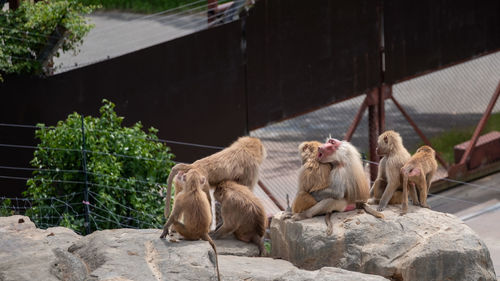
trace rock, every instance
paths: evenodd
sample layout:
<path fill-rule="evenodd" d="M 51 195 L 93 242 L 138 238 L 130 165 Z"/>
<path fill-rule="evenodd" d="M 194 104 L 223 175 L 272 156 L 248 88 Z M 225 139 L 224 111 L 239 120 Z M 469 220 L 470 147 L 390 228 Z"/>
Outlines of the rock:
<path fill-rule="evenodd" d="M 0 281 L 48 280 L 91 281 L 97 280 L 116 281 L 201 280 L 216 280 L 215 259 L 212 249 L 207 241 L 185 241 L 175 242 L 159 239 L 162 230 L 150 229 L 121 229 L 98 231 L 86 236 L 79 236 L 69 229 L 58 227 L 45 230 L 37 229 L 28 217 L 14 216 L 10 217 L 0 217 Z M 385 280 L 381 277 L 352 272 L 335 268 L 325 268 L 315 271 L 309 271 L 298 269 L 287 261 L 268 258 L 222 255 L 218 255 L 222 280 Z M 216 240 L 220 253 L 244 255 L 257 255 L 257 249 L 255 245 L 233 240 Z"/>
<path fill-rule="evenodd" d="M 58 280 L 53 274 L 55 262 L 58 260 L 57 251 L 64 251 L 73 243 L 79 240 L 80 236 L 67 228 L 59 227 L 49 228 L 45 230 L 37 229 L 34 224 L 28 217 L 15 215 L 17 216 L 0 217 L 0 280 L 54 280 Z M 78 280 L 76 279 L 66 279 L 69 280 Z"/>
<path fill-rule="evenodd" d="M 326 236 L 326 227 L 323 216 L 297 222 L 282 219 L 282 212 L 275 215 L 271 224 L 272 256 L 288 260 L 298 267 L 313 270 L 328 266 L 337 267 L 348 270 L 379 275 L 395 280 L 496 280 L 495 274 L 489 252 L 483 241 L 471 229 L 455 216 L 418 207 L 410 206 L 408 214 L 401 216 L 399 206 L 390 206 L 384 211 L 385 219 L 378 219 L 363 212 L 355 211 L 332 214 L 333 232 L 331 236 Z"/>
<path fill-rule="evenodd" d="M 388 280 L 380 276 L 371 275 L 353 272 L 337 268 L 329 267 L 325 267 L 319 270 L 313 271 L 302 270 L 297 268 L 288 261 L 276 259 L 268 258 L 233 257 L 229 256 L 220 256 L 220 263 L 221 277 L 223 281 L 240 280 L 265 281 L 265 280 L 282 281 L 301 281 L 305 280 L 324 281 L 365 281 Z"/>

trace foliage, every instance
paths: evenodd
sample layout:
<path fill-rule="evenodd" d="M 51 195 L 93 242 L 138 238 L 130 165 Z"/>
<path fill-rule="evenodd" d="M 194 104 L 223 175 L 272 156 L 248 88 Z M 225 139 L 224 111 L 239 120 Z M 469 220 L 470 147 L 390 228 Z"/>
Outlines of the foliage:
<path fill-rule="evenodd" d="M 437 136 L 430 139 L 431 144 L 435 149 L 441 153 L 446 162 L 450 163 L 454 163 L 454 146 L 463 142 L 470 140 L 472 136 L 475 129 L 476 126 L 462 129 L 453 129 L 445 132 Z M 482 135 L 492 131 L 500 131 L 500 113 L 496 113 L 491 115 L 481 134 Z M 423 143 L 419 144 L 423 146 Z"/>
<path fill-rule="evenodd" d="M 14 214 L 14 212 L 11 208 L 11 200 L 9 199 L 2 199 L 4 200 L 0 201 L 0 216 L 10 216 Z"/>
<path fill-rule="evenodd" d="M 130 127 L 122 126 L 123 117 L 116 116 L 113 102 L 103 100 L 99 118 L 88 116 L 84 117 L 84 126 L 87 175 L 90 194 L 90 225 L 92 230 L 125 227 L 147 228 L 152 226 L 159 227 L 163 220 L 163 199 L 160 190 L 165 188 L 167 178 L 173 163 L 174 156 L 164 144 L 157 141 L 157 129 L 150 128 L 148 134 L 142 130 L 142 124 L 139 122 Z M 41 169 L 33 172 L 33 176 L 28 182 L 28 189 L 24 195 L 33 198 L 33 207 L 27 213 L 38 226 L 48 218 L 54 218 L 53 224 L 69 227 L 80 233 L 84 233 L 84 207 L 82 194 L 68 197 L 66 204 L 53 204 L 45 198 L 62 196 L 85 190 L 85 176 L 83 169 L 81 115 L 74 113 L 69 115 L 65 121 L 59 121 L 55 127 L 47 127 L 43 124 L 39 124 L 35 135 L 40 141 L 31 163 L 33 167 Z"/>
<path fill-rule="evenodd" d="M 88 23 L 84 16 L 98 7 L 94 5 L 87 6 L 83 4 L 78 0 L 51 0 L 34 3 L 30 1 L 21 1 L 20 7 L 14 11 L 10 10 L 0 11 L 0 72 L 5 73 L 14 73 L 41 74 L 43 70 L 40 60 L 41 51 L 48 45 L 50 45 L 49 41 L 57 41 L 62 34 L 57 34 L 56 30 L 66 30 L 62 39 L 60 48 L 65 52 L 71 50 L 77 52 L 77 48 L 83 41 L 84 36 L 90 31 L 92 25 Z"/>
<path fill-rule="evenodd" d="M 103 5 L 101 6 L 107 10 L 114 9 L 124 10 L 143 13 L 147 13 L 158 12 L 188 5 L 190 5 L 180 10 L 191 9 L 201 5 L 205 5 L 208 3 L 205 1 L 193 0 L 81 0 L 83 3 L 96 5 L 95 4 Z M 219 4 L 230 1 L 228 0 L 218 0 Z M 196 12 L 200 12 L 204 10 L 201 9 L 197 9 Z"/>

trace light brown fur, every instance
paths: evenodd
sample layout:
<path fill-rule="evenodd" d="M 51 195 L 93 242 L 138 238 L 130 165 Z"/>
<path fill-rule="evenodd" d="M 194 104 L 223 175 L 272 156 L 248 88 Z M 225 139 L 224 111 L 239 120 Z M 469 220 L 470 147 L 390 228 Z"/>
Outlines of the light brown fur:
<path fill-rule="evenodd" d="M 299 181 L 298 190 L 292 205 L 292 213 L 300 213 L 315 205 L 317 202 L 310 193 L 327 188 L 330 184 L 330 173 L 332 169 L 332 165 L 328 163 L 327 164 L 321 163 L 317 160 L 318 148 L 323 144 L 316 141 L 310 141 L 308 142 L 302 142 L 299 146 L 299 152 L 302 161 L 302 165 L 299 174 Z"/>
<path fill-rule="evenodd" d="M 426 201 L 432 178 L 437 170 L 438 165 L 435 159 L 435 151 L 429 146 L 425 145 L 420 147 L 407 163 L 401 168 L 401 173 L 403 176 L 403 192 L 402 213 L 405 214 L 408 208 L 408 186 L 409 182 L 418 189 L 420 205 L 426 208 L 430 208 Z"/>
<path fill-rule="evenodd" d="M 188 240 L 196 240 L 201 239 L 209 242 L 215 252 L 217 276 L 219 281 L 220 278 L 217 253 L 216 246 L 208 234 L 212 218 L 210 205 L 206 194 L 202 191 L 208 184 L 205 177 L 196 170 L 193 169 L 182 175 L 179 181 L 183 187 L 182 191 L 178 193 L 175 199 L 172 213 L 165 225 L 160 238 L 165 238 L 169 233 L 170 224 L 174 226 L 175 230 Z M 183 222 L 179 221 L 182 216 Z"/>
<path fill-rule="evenodd" d="M 382 158 L 379 163 L 378 170 L 378 174 L 376 179 L 370 190 L 370 194 L 372 198 L 367 202 L 370 204 L 379 204 L 377 211 L 382 211 L 389 204 L 400 204 L 403 202 L 402 193 L 402 179 L 400 171 L 404 164 L 409 160 L 411 156 L 404 146 L 401 136 L 395 131 L 390 130 L 381 134 L 378 138 L 376 151 L 378 155 L 383 157 Z M 414 203 L 417 198 L 413 188 L 412 197 Z"/>
<path fill-rule="evenodd" d="M 257 183 L 260 165 L 266 156 L 266 152 L 261 142 L 258 138 L 248 137 L 241 137 L 228 147 L 216 153 L 196 161 L 191 164 L 178 164 L 173 167 L 167 180 L 167 196 L 165 202 L 165 217 L 168 218 L 170 211 L 170 206 L 172 181 L 177 173 L 181 171 L 185 173 L 192 169 L 196 169 L 207 178 L 209 185 L 215 186 L 224 180 L 233 180 L 252 189 Z"/>
<path fill-rule="evenodd" d="M 319 202 L 316 205 L 303 212 L 293 215 L 292 219 L 299 220 L 309 218 L 315 215 L 324 214 L 333 211 L 344 211 L 349 204 L 356 204 L 356 208 L 362 208 L 369 213 L 380 218 L 384 216 L 381 213 L 377 212 L 369 207 L 366 203 L 369 196 L 369 185 L 364 171 L 359 152 L 349 142 L 332 139 L 328 139 L 318 150 L 318 160 L 322 163 L 331 163 L 333 168 L 330 174 L 330 184 L 328 188 L 312 192 L 312 196 Z"/>
<path fill-rule="evenodd" d="M 246 242 L 251 242 L 257 245 L 259 249 L 259 255 L 263 255 L 265 251 L 263 244 L 263 238 L 267 225 L 265 210 L 259 199 L 245 186 L 239 184 L 233 181 L 222 181 L 216 188 L 214 194 L 214 198 L 221 203 L 221 212 L 223 223 L 221 227 L 211 236 L 215 239 L 229 235 L 233 233 L 237 239 Z"/>

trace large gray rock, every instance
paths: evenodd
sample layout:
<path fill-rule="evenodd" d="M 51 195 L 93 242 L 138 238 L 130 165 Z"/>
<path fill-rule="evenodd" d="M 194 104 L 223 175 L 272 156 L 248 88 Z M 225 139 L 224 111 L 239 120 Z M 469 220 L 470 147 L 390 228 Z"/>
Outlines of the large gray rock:
<path fill-rule="evenodd" d="M 213 252 L 207 241 L 186 241 L 174 242 L 158 239 L 162 230 L 150 229 L 139 230 L 133 229 L 122 229 L 98 231 L 86 236 L 80 236 L 65 228 L 59 227 L 40 231 L 27 217 L 19 216 L 0 217 L 0 281 L 10 281 L 39 280 L 50 281 L 54 280 L 89 281 L 93 280 L 122 281 L 134 280 L 141 281 L 176 280 L 216 280 Z M 220 253 L 231 254 L 235 253 L 240 256 L 218 255 L 222 280 L 384 280 L 388 280 L 378 276 L 357 273 L 335 268 L 325 268 L 315 271 L 300 270 L 287 261 L 268 258 L 246 257 L 257 254 L 256 246 L 238 241 L 230 240 L 216 240 Z"/>
<path fill-rule="evenodd" d="M 323 216 L 297 222 L 290 220 L 283 220 L 281 212 L 274 216 L 271 224 L 272 256 L 288 260 L 300 268 L 313 270 L 329 266 L 360 272 L 379 275 L 396 280 L 496 280 L 495 274 L 489 252 L 483 241 L 471 229 L 455 216 L 422 208 L 411 206 L 408 214 L 401 216 L 399 206 L 390 206 L 384 213 L 386 219 L 378 219 L 363 212 L 355 211 L 332 214 L 333 232 L 331 236 L 326 236 L 326 228 Z"/>

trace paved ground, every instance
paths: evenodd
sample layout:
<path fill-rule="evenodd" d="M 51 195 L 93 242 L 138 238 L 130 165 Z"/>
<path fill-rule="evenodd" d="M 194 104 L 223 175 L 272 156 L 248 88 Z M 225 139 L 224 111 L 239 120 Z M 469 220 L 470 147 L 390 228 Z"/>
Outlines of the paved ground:
<path fill-rule="evenodd" d="M 59 58 L 55 58 L 55 64 L 61 66 L 55 73 L 67 71 L 73 68 L 90 64 L 118 56 L 148 47 L 177 38 L 204 28 L 207 26 L 207 19 L 205 10 L 195 10 L 188 14 L 184 13 L 152 16 L 137 14 L 117 12 L 98 12 L 89 16 L 90 22 L 96 25 L 85 38 L 78 54 L 68 53 L 62 54 Z"/>

